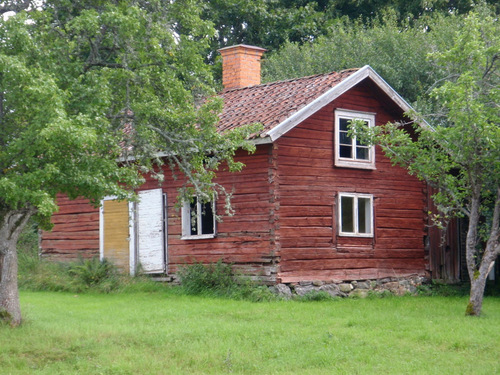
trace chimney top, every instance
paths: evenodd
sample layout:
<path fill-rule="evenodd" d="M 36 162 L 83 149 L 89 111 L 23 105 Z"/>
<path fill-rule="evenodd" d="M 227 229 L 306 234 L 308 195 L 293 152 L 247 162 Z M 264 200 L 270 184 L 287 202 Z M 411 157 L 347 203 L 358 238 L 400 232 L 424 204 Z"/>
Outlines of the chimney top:
<path fill-rule="evenodd" d="M 247 87 L 260 84 L 260 79 L 261 69 L 260 60 L 266 49 L 254 46 L 241 44 L 239 45 L 225 47 L 218 50 L 221 54 L 223 61 L 223 85 L 225 90 Z"/>

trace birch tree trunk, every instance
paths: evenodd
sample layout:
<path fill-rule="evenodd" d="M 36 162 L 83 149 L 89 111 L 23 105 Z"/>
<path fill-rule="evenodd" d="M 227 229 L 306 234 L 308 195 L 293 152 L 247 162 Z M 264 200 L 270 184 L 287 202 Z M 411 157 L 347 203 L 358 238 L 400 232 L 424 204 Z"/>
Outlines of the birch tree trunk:
<path fill-rule="evenodd" d="M 0 223 L 0 321 L 15 326 L 20 324 L 22 320 L 21 310 L 19 300 L 17 276 L 18 276 L 17 251 L 16 247 L 19 236 L 22 230 L 33 213 L 30 209 L 20 211 L 8 211 L 4 213 Z"/>

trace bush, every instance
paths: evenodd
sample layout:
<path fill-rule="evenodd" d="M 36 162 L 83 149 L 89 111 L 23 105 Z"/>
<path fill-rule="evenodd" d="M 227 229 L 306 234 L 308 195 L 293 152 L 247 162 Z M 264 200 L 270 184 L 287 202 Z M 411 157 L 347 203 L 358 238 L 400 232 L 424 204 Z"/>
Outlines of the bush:
<path fill-rule="evenodd" d="M 189 294 L 203 294 L 226 295 L 230 295 L 237 287 L 236 277 L 233 272 L 231 265 L 224 263 L 221 260 L 216 263 L 207 265 L 200 263 L 195 263 L 191 265 L 187 265 L 180 268 L 178 275 L 180 279 L 182 288 Z"/>
<path fill-rule="evenodd" d="M 73 263 L 69 265 L 68 274 L 73 277 L 77 283 L 81 283 L 89 288 L 96 285 L 106 283 L 112 283 L 116 281 L 117 271 L 116 267 L 106 259 L 100 260 L 97 256 L 91 259 L 81 260 L 77 263 Z"/>
<path fill-rule="evenodd" d="M 248 300 L 256 302 L 277 300 L 279 298 L 265 286 L 259 285 L 248 278 L 235 274 L 232 268 L 231 264 L 224 263 L 220 259 L 218 262 L 206 265 L 198 263 L 181 267 L 178 273 L 183 291 L 188 294 L 214 296 Z"/>
<path fill-rule="evenodd" d="M 442 282 L 438 280 L 432 280 L 430 283 L 421 285 L 417 287 L 418 295 L 431 296 L 454 297 L 460 297 L 467 296 L 469 291 L 469 286 L 465 283 L 453 284 L 449 284 Z"/>

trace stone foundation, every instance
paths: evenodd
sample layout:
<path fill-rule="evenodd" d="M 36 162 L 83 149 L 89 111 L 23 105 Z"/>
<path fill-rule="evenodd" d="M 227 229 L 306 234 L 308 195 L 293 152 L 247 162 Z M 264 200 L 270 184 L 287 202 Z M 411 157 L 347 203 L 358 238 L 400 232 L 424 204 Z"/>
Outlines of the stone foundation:
<path fill-rule="evenodd" d="M 286 299 L 291 299 L 294 295 L 303 296 L 309 293 L 316 292 L 325 292 L 334 297 L 352 297 L 365 298 L 371 293 L 383 294 L 384 293 L 389 293 L 400 296 L 407 294 L 417 294 L 417 287 L 429 281 L 427 278 L 420 276 L 412 276 L 403 278 L 386 278 L 375 280 L 349 281 L 350 282 L 341 281 L 328 283 L 321 281 L 302 281 L 298 283 L 284 284 L 279 284 L 269 287 L 270 290 Z"/>

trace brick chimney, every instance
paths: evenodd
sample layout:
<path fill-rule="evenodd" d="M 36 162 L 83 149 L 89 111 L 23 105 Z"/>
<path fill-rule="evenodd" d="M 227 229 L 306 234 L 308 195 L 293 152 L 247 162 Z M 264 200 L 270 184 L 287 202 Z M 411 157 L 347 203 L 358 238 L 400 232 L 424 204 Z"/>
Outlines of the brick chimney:
<path fill-rule="evenodd" d="M 260 79 L 261 69 L 260 60 L 263 54 L 266 50 L 262 48 L 258 47 L 241 44 L 223 48 L 218 50 L 221 54 L 223 62 L 223 85 L 225 90 L 232 89 L 241 88 L 260 84 Z"/>

